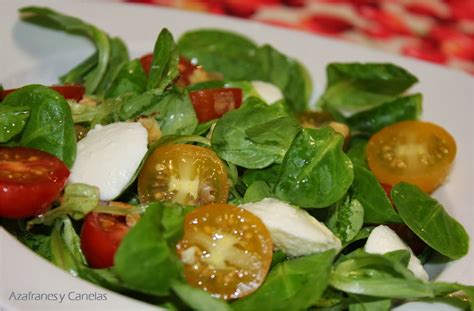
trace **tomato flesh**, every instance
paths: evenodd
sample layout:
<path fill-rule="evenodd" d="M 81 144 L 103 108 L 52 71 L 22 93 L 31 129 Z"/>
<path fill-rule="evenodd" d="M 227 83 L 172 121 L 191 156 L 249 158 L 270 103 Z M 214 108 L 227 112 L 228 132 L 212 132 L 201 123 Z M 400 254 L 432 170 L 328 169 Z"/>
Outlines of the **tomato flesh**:
<path fill-rule="evenodd" d="M 214 89 L 206 89 L 194 91 L 189 93 L 190 98 L 196 112 L 199 122 L 203 123 L 220 117 L 227 112 L 239 108 L 242 102 L 242 89 L 238 88 L 218 88 Z"/>
<path fill-rule="evenodd" d="M 378 132 L 371 137 L 367 146 L 367 159 L 369 167 L 382 184 L 394 185 L 400 182 L 406 182 L 416 185 L 424 191 L 430 193 L 442 183 L 448 174 L 456 153 L 456 145 L 452 136 L 444 129 L 432 123 L 417 121 L 404 121 L 387 127 Z"/>
<path fill-rule="evenodd" d="M 81 85 L 73 84 L 69 84 L 71 85 L 60 85 L 52 86 L 48 87 L 50 88 L 61 94 L 65 99 L 69 99 L 79 101 L 84 97 L 85 93 L 85 88 Z M 17 90 L 18 89 L 9 89 L 0 92 L 0 100 L 2 100 L 8 95 L 13 92 Z"/>
<path fill-rule="evenodd" d="M 150 54 L 143 55 L 140 59 L 140 64 L 141 62 L 142 67 L 147 75 L 149 75 L 149 74 L 153 60 L 153 54 L 150 53 Z"/>
<path fill-rule="evenodd" d="M 0 147 L 0 216 L 8 218 L 22 218 L 36 216 L 45 212 L 50 206 L 53 201 L 57 198 L 64 187 L 70 172 L 63 162 L 50 154 L 36 149 L 21 147 Z"/>
<path fill-rule="evenodd" d="M 258 217 L 243 209 L 227 204 L 210 204 L 198 208 L 186 215 L 184 226 L 184 236 L 177 246 L 177 251 L 184 264 L 185 277 L 190 285 L 207 291 L 216 297 L 228 300 L 243 297 L 255 291 L 263 282 L 269 270 L 272 258 L 272 244 L 270 233 Z"/>
<path fill-rule="evenodd" d="M 88 263 L 92 268 L 107 268 L 113 266 L 114 262 L 114 256 L 123 238 L 128 232 L 130 228 L 125 221 L 125 217 L 115 215 L 92 212 L 85 217 L 81 232 L 81 248 Z"/>
<path fill-rule="evenodd" d="M 141 202 L 158 201 L 172 201 L 183 204 L 190 205 L 201 205 L 211 203 L 223 203 L 227 201 L 229 189 L 226 171 L 224 165 L 214 152 L 207 148 L 192 145 L 182 144 L 172 144 L 158 147 L 146 160 L 138 178 L 138 193 Z"/>

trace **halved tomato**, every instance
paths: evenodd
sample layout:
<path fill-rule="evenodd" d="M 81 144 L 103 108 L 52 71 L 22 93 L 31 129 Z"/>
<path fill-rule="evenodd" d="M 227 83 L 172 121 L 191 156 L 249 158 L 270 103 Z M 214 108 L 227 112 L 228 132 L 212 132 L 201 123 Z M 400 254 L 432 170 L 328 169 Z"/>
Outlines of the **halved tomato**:
<path fill-rule="evenodd" d="M 35 216 L 44 213 L 50 206 L 53 201 L 57 198 L 64 187 L 70 172 L 64 163 L 53 155 L 33 148 L 17 147 L 0 147 L 0 217 L 15 218 L 21 218 Z"/>
<path fill-rule="evenodd" d="M 444 129 L 432 123 L 417 121 L 404 121 L 387 127 L 378 132 L 371 137 L 367 146 L 367 159 L 369 167 L 382 184 L 394 185 L 400 182 L 406 182 L 416 185 L 424 191 L 430 193 L 442 183 L 448 174 L 456 153 L 456 145 L 452 136 Z"/>
<path fill-rule="evenodd" d="M 199 122 L 203 123 L 220 117 L 225 113 L 235 109 L 239 108 L 242 102 L 242 89 L 238 88 L 217 88 L 215 89 L 206 89 L 194 91 L 189 93 L 190 98 L 196 112 Z"/>
<path fill-rule="evenodd" d="M 158 147 L 146 160 L 138 178 L 138 193 L 141 202 L 158 201 L 171 201 L 188 205 L 202 205 L 210 203 L 225 203 L 228 197 L 229 187 L 227 173 L 223 163 L 213 151 L 207 148 L 203 147 L 185 144 L 171 144 Z"/>
<path fill-rule="evenodd" d="M 107 268 L 113 266 L 115 253 L 123 238 L 128 232 L 130 228 L 126 222 L 126 217 L 116 215 L 91 212 L 85 217 L 81 232 L 81 248 L 88 263 L 93 268 Z"/>
<path fill-rule="evenodd" d="M 151 53 L 147 54 L 146 54 L 141 57 L 140 60 L 142 67 L 147 75 L 149 74 L 153 60 L 153 54 Z"/>
<path fill-rule="evenodd" d="M 184 236 L 177 246 L 177 251 L 184 264 L 185 276 L 189 284 L 207 291 L 216 297 L 228 300 L 243 297 L 255 291 L 263 282 L 268 272 L 272 258 L 272 244 L 270 233 L 258 217 L 247 211 L 232 205 L 224 204 L 210 204 L 196 209 L 185 216 L 184 228 Z"/>

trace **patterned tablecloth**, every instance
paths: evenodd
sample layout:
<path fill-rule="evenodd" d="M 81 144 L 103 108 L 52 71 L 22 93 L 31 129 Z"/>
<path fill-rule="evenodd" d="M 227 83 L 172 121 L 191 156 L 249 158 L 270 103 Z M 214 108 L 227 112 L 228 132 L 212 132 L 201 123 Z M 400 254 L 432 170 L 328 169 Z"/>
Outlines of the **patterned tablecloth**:
<path fill-rule="evenodd" d="M 474 0 L 281 0 L 124 0 L 130 2 L 137 2 L 211 13 L 247 18 L 282 27 L 288 27 L 321 35 L 339 38 L 385 50 L 460 69 L 474 74 Z"/>

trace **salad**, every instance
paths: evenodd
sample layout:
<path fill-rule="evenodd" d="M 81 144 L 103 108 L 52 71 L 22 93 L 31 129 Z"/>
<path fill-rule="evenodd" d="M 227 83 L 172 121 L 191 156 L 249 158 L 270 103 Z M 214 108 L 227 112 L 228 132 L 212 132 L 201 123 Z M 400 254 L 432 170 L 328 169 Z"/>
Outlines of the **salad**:
<path fill-rule="evenodd" d="M 125 42 L 77 18 L 42 7 L 25 7 L 20 10 L 22 20 L 91 39 L 97 51 L 60 77 L 60 86 L 29 85 L 0 92 L 0 225 L 35 252 L 71 274 L 133 298 L 173 310 L 387 310 L 406 301 L 439 299 L 466 310 L 474 307 L 474 286 L 432 281 L 422 265 L 431 260 L 457 260 L 468 253 L 469 238 L 464 228 L 429 194 L 444 183 L 456 156 L 456 140 L 441 126 L 421 120 L 422 95 L 407 92 L 418 79 L 407 70 L 389 63 L 332 63 L 327 65 L 327 84 L 314 109 L 310 109 L 311 80 L 303 64 L 268 45 L 260 46 L 240 34 L 214 29 L 192 30 L 176 40 L 166 28 L 160 31 L 152 53 L 131 60 Z"/>

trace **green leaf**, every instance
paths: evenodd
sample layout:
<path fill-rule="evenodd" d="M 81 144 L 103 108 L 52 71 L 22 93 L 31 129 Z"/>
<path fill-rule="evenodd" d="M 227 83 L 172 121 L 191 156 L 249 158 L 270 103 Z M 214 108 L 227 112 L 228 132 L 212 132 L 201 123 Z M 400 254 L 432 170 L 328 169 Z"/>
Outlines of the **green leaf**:
<path fill-rule="evenodd" d="M 51 225 L 59 218 L 61 218 L 67 215 L 77 220 L 81 219 L 99 205 L 99 190 L 97 187 L 85 184 L 77 183 L 73 183 L 67 185 L 64 191 L 63 201 L 59 207 L 50 210 L 44 214 L 29 221 L 28 222 L 28 226 L 40 224 Z"/>
<path fill-rule="evenodd" d="M 278 198 L 305 208 L 313 208 L 326 207 L 338 201 L 347 191 L 353 180 L 353 176 L 352 163 L 342 149 L 343 141 L 342 135 L 338 134 L 328 126 L 320 129 L 303 129 L 295 138 L 283 161 L 281 174 L 277 183 L 275 193 Z"/>
<path fill-rule="evenodd" d="M 384 299 L 376 298 L 368 296 L 354 295 L 350 295 L 351 301 L 349 304 L 349 311 L 387 311 L 391 310 L 391 306 L 392 304 L 390 299 Z"/>
<path fill-rule="evenodd" d="M 50 236 L 44 233 L 40 233 L 31 231 L 27 229 L 23 220 L 0 218 L 0 226 L 18 239 L 22 243 L 41 256 L 51 262 L 52 256 L 51 251 Z"/>
<path fill-rule="evenodd" d="M 140 220 L 129 232 L 122 241 L 115 255 L 115 271 L 119 276 L 127 285 L 136 290 L 141 292 L 160 296 L 169 294 L 172 282 L 184 280 L 182 263 L 177 256 L 174 244 L 182 235 L 184 216 L 190 209 L 181 207 L 180 205 L 172 203 L 150 203 L 145 213 Z"/>
<path fill-rule="evenodd" d="M 319 106 L 329 110 L 358 111 L 377 106 L 385 102 L 402 93 L 418 81 L 417 78 L 402 68 L 392 64 L 384 63 L 332 63 L 327 66 L 327 78 L 328 80 L 325 92 L 320 98 L 318 102 Z"/>
<path fill-rule="evenodd" d="M 352 240 L 357 234 L 363 226 L 364 214 L 364 210 L 359 201 L 348 196 L 336 203 L 334 207 L 331 208 L 329 218 L 327 224 L 328 227 L 341 241 L 344 244 Z"/>
<path fill-rule="evenodd" d="M 358 136 L 351 138 L 349 147 L 347 151 L 347 154 L 351 160 L 354 166 L 359 166 L 368 169 L 368 165 L 366 159 L 366 148 L 368 143 L 368 139 Z"/>
<path fill-rule="evenodd" d="M 422 98 L 421 94 L 418 94 L 409 96 L 401 97 L 385 103 L 372 109 L 360 112 L 353 115 L 347 119 L 347 123 L 351 129 L 351 131 L 360 132 L 367 134 L 373 134 L 378 131 L 387 126 L 405 120 L 415 120 L 420 117 L 422 110 Z"/>
<path fill-rule="evenodd" d="M 269 82 L 275 85 L 281 90 L 284 95 L 288 105 L 292 111 L 299 112 L 306 110 L 308 101 L 311 94 L 311 81 L 304 67 L 294 59 L 288 57 L 269 45 L 264 45 L 258 48 L 256 56 L 258 59 L 258 67 L 261 72 L 262 80 Z M 257 78 L 247 77 L 248 80 L 255 80 Z"/>
<path fill-rule="evenodd" d="M 107 89 L 105 94 L 105 98 L 114 98 L 125 94 L 130 95 L 136 95 L 141 94 L 145 91 L 147 82 L 147 78 L 140 61 L 137 59 L 123 64 L 115 77 L 113 81 Z"/>
<path fill-rule="evenodd" d="M 178 48 L 181 54 L 188 58 L 196 61 L 208 71 L 216 71 L 222 73 L 226 79 L 232 81 L 245 81 L 260 80 L 269 82 L 277 86 L 283 93 L 288 106 L 291 110 L 296 112 L 305 110 L 312 91 L 312 84 L 308 73 L 302 64 L 278 51 L 270 45 L 265 45 L 258 47 L 249 39 L 235 33 L 217 30 L 202 29 L 185 33 L 178 42 Z M 244 100 L 253 93 L 251 87 L 245 86 L 245 82 L 241 82 L 241 86 L 236 86 L 244 89 Z"/>
<path fill-rule="evenodd" d="M 219 156 L 225 160 L 237 165 L 247 168 L 263 168 L 275 163 L 281 163 L 286 152 L 290 145 L 293 138 L 297 133 L 299 129 L 296 120 L 288 115 L 283 106 L 278 104 L 268 105 L 257 98 L 251 97 L 238 109 L 227 113 L 217 122 L 213 132 L 211 142 L 214 149 Z M 281 124 L 286 124 L 285 130 L 281 126 Z"/>
<path fill-rule="evenodd" d="M 95 92 L 97 95 L 102 96 L 107 92 L 112 85 L 123 68 L 129 61 L 129 57 L 127 48 L 123 42 L 120 38 L 115 37 L 110 39 L 110 59 L 108 63 L 106 72 L 105 72 L 103 77 Z"/>
<path fill-rule="evenodd" d="M 243 199 L 243 203 L 257 202 L 263 200 L 261 199 L 272 197 L 273 195 L 269 185 L 266 182 L 262 181 L 255 181 L 248 187 L 244 195 Z"/>
<path fill-rule="evenodd" d="M 154 89 L 164 90 L 179 74 L 178 68 L 179 56 L 172 34 L 165 27 L 160 33 L 155 44 L 153 55 L 153 59 L 149 74 L 149 77 L 147 85 L 147 90 Z"/>
<path fill-rule="evenodd" d="M 251 40 L 235 33 L 220 30 L 208 29 L 200 29 L 191 31 L 186 33 L 179 39 L 177 44 L 180 54 L 189 59 L 194 60 L 208 71 L 214 71 L 222 73 L 226 79 L 238 81 L 241 80 L 258 80 L 256 61 L 255 55 L 257 47 Z"/>
<path fill-rule="evenodd" d="M 198 121 L 193 107 L 186 91 L 181 92 L 176 89 L 173 89 L 164 93 L 158 90 L 151 90 L 139 95 L 133 97 L 125 101 L 122 106 L 120 113 L 121 120 L 126 120 L 133 119 L 139 116 L 154 116 L 158 122 L 163 135 L 188 135 L 193 134 L 198 124 Z"/>
<path fill-rule="evenodd" d="M 20 133 L 24 128 L 29 117 L 30 107 L 29 105 L 3 105 L 4 100 L 0 106 L 0 128 L 2 129 L 0 132 L 0 143 L 5 143 L 9 141 Z"/>
<path fill-rule="evenodd" d="M 50 236 L 51 260 L 55 265 L 75 276 L 77 276 L 81 264 L 85 261 L 79 246 L 79 240 L 70 221 L 67 217 L 56 219 L 55 224 Z M 68 236 L 67 243 L 64 237 L 65 231 Z"/>
<path fill-rule="evenodd" d="M 88 123 L 89 128 L 94 128 L 98 123 L 103 125 L 119 121 L 118 115 L 121 108 L 122 102 L 118 100 L 102 100 L 95 106 L 91 106 L 78 103 L 72 101 L 68 101 L 74 123 Z"/>
<path fill-rule="evenodd" d="M 406 268 L 404 264 L 389 256 L 370 254 L 360 251 L 355 251 L 341 260 L 335 267 L 329 278 L 329 282 L 331 286 L 337 289 L 348 293 L 379 297 L 407 299 L 425 297 L 434 297 L 435 294 L 431 285 L 419 280 Z"/>
<path fill-rule="evenodd" d="M 82 76 L 80 80 L 70 81 L 70 79 L 64 78 L 69 82 L 84 83 L 87 93 L 93 94 L 103 79 L 109 63 L 111 46 L 107 34 L 94 26 L 86 23 L 78 18 L 62 14 L 47 8 L 30 6 L 31 7 L 24 7 L 20 9 L 21 16 L 24 21 L 59 30 L 78 35 L 86 36 L 96 45 L 97 51 L 97 61 L 87 60 L 86 63 L 88 68 L 91 63 L 97 63 L 93 68 Z M 85 72 L 86 65 L 82 64 L 80 70 L 76 66 L 74 76 L 79 71 Z"/>
<path fill-rule="evenodd" d="M 250 169 L 246 170 L 241 178 L 242 182 L 247 186 L 249 186 L 257 181 L 264 181 L 273 189 L 277 182 L 281 171 L 281 165 L 277 164 L 272 165 L 267 167 L 263 169 Z"/>
<path fill-rule="evenodd" d="M 350 240 L 343 244 L 343 249 L 352 243 L 353 243 L 358 241 L 367 239 L 370 234 L 374 228 L 375 227 L 364 227 L 359 230 L 359 232 Z"/>
<path fill-rule="evenodd" d="M 318 301 L 327 287 L 327 282 L 331 267 L 335 254 L 333 250 L 281 262 L 273 267 L 262 286 L 256 292 L 233 303 L 231 307 L 235 310 L 304 310 Z"/>
<path fill-rule="evenodd" d="M 400 183 L 392 187 L 391 196 L 401 218 L 410 229 L 428 245 L 435 250 L 445 256 L 452 259 L 457 259 L 462 257 L 468 253 L 469 245 L 469 237 L 462 225 L 459 223 L 447 213 L 439 202 L 432 198 L 417 187 L 413 185 L 405 183 Z"/>
<path fill-rule="evenodd" d="M 397 214 L 383 188 L 376 178 L 368 169 L 355 165 L 354 168 L 354 180 L 350 190 L 352 198 L 358 200 L 362 205 L 364 209 L 364 223 L 371 224 L 401 223 L 401 219 Z"/>
<path fill-rule="evenodd" d="M 173 290 L 179 298 L 180 298 L 187 304 L 190 309 L 200 311 L 205 311 L 209 310 L 216 311 L 231 311 L 231 308 L 225 301 L 214 298 L 208 293 L 200 289 L 192 287 L 185 283 L 175 282 L 172 286 Z"/>
<path fill-rule="evenodd" d="M 172 91 L 163 95 L 155 105 L 145 111 L 144 115 L 154 115 L 160 126 L 161 131 L 163 135 L 189 135 L 193 134 L 198 124 L 198 121 L 193 107 L 187 92 L 181 93 L 177 91 Z"/>
<path fill-rule="evenodd" d="M 144 114 L 146 110 L 150 109 L 159 102 L 161 98 L 165 96 L 161 90 L 150 90 L 140 94 L 138 94 L 125 99 L 121 106 L 120 110 L 119 115 L 120 120 L 125 121 L 134 119 Z"/>
<path fill-rule="evenodd" d="M 39 85 L 29 85 L 23 87 L 8 95 L 2 102 L 1 108 L 6 110 L 10 107 L 17 107 L 21 110 L 23 114 L 29 111 L 29 117 L 22 130 L 19 145 L 38 149 L 50 153 L 63 161 L 69 167 L 71 168 L 76 156 L 76 140 L 74 127 L 71 112 L 65 99 L 57 92 L 47 87 Z M 7 127 L 14 130 L 16 133 L 20 130 L 11 124 Z M 15 115 L 14 111 L 19 109 L 12 108 L 10 111 Z M 9 122 L 16 120 L 14 116 Z"/>

